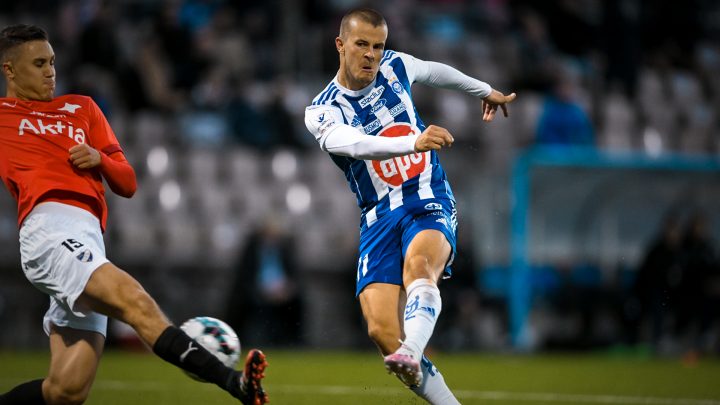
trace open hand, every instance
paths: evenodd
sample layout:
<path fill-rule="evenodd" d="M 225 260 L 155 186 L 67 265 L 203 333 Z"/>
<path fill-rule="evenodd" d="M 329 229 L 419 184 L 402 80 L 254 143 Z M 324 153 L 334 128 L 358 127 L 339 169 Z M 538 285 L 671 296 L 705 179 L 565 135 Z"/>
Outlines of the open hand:
<path fill-rule="evenodd" d="M 504 117 L 508 117 L 507 104 L 513 101 L 516 97 L 516 93 L 512 93 L 507 96 L 500 92 L 493 89 L 490 95 L 483 99 L 483 121 L 489 122 L 493 120 L 498 106 L 502 109 Z"/>

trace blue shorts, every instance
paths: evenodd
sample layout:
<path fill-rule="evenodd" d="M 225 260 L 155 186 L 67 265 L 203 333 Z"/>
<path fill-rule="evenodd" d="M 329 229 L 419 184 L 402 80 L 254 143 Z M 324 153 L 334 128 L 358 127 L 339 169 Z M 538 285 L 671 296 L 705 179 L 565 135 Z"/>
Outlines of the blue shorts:
<path fill-rule="evenodd" d="M 452 250 L 443 277 L 448 279 L 451 275 L 450 265 L 455 255 L 456 249 L 456 232 L 457 222 L 455 205 L 454 201 L 445 199 L 427 199 L 403 205 L 377 219 L 370 227 L 363 226 L 360 235 L 359 257 L 357 273 L 356 296 L 369 284 L 378 282 L 399 285 L 403 285 L 403 261 L 407 248 L 415 236 L 423 230 L 432 229 L 442 232 L 450 244 Z"/>

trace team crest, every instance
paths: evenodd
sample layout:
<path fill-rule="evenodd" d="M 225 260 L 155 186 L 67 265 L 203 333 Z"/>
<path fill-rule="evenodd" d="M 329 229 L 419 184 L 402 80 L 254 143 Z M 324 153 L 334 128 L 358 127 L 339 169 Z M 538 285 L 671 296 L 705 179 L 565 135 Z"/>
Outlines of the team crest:
<path fill-rule="evenodd" d="M 438 210 L 442 210 L 442 205 L 438 203 L 428 203 L 423 207 L 427 210 L 434 211 Z"/>
<path fill-rule="evenodd" d="M 406 181 L 417 176 L 425 170 L 429 163 L 429 152 L 415 153 L 403 156 L 388 159 L 380 161 L 375 160 L 371 162 L 376 175 L 384 182 L 393 187 L 399 187 Z M 419 129 L 407 123 L 398 123 L 384 128 L 376 136 L 394 137 L 411 135 L 420 133 Z"/>
<path fill-rule="evenodd" d="M 398 81 L 394 81 L 390 83 L 391 88 L 396 94 L 400 94 L 403 92 L 403 88 L 400 82 Z"/>
<path fill-rule="evenodd" d="M 93 260 L 93 256 L 92 252 L 88 249 L 87 249 L 77 255 L 76 257 L 79 261 L 87 263 L 91 262 Z"/>

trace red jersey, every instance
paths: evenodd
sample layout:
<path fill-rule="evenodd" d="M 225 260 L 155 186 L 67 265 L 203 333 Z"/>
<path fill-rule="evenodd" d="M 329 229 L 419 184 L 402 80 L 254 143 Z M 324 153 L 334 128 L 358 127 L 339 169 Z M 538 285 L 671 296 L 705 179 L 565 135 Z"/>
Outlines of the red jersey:
<path fill-rule="evenodd" d="M 98 217 L 104 231 L 107 217 L 107 208 L 100 167 L 89 169 L 78 169 L 71 163 L 68 150 L 74 145 L 85 143 L 100 152 L 102 159 L 108 159 L 108 155 L 122 151 L 114 133 L 101 110 L 90 97 L 75 95 L 64 95 L 49 101 L 24 101 L 13 98 L 0 98 L 0 177 L 18 204 L 18 222 L 19 226 L 36 204 L 45 201 L 57 201 L 86 209 Z M 131 170 L 133 188 L 135 183 L 134 173 L 120 152 L 119 157 Z"/>

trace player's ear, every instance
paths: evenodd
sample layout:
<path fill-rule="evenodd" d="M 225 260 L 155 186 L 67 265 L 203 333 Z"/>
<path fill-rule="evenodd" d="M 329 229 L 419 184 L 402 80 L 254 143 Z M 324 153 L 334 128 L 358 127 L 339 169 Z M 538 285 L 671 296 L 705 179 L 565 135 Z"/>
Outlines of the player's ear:
<path fill-rule="evenodd" d="M 335 42 L 337 51 L 341 54 L 344 54 L 344 43 L 341 37 L 336 37 Z"/>
<path fill-rule="evenodd" d="M 2 64 L 2 70 L 4 75 L 8 78 L 13 78 L 14 74 L 14 70 L 12 66 L 12 62 L 8 61 Z"/>

